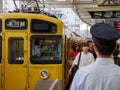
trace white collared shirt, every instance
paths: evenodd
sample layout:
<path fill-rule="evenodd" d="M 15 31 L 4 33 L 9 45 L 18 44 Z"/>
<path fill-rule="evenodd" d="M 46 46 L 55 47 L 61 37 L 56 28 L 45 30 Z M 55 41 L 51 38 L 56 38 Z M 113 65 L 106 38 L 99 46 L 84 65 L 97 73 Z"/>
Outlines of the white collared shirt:
<path fill-rule="evenodd" d="M 70 90 L 120 90 L 120 67 L 114 64 L 114 63 L 113 59 L 109 58 L 98 58 L 95 60 L 97 61 L 85 67 L 80 68 L 76 73 L 73 80 Z"/>

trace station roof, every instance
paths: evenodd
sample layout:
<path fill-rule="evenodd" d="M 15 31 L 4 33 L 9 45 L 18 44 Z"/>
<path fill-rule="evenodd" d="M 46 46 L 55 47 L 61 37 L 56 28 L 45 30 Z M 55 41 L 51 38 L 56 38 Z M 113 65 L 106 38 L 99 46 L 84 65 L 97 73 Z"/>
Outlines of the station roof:
<path fill-rule="evenodd" d="M 105 21 L 101 19 L 99 20 L 100 19 L 95 20 L 91 18 L 90 14 L 87 12 L 91 10 L 94 11 L 101 11 L 101 10 L 105 11 L 114 9 L 115 10 L 120 10 L 120 0 L 17 0 L 13 0 L 13 2 L 17 2 L 19 1 L 33 6 L 37 4 L 36 3 L 35 1 L 37 1 L 39 4 L 40 8 L 42 8 L 46 7 L 50 9 L 51 8 L 71 8 L 78 16 L 81 20 L 89 25 L 91 25 L 97 22 L 98 22 Z M 8 0 L 2 0 L 5 1 L 10 1 Z"/>
<path fill-rule="evenodd" d="M 64 8 L 70 8 L 78 15 L 81 20 L 89 25 L 93 25 L 94 23 L 103 21 L 106 19 L 92 19 L 89 13 L 87 12 L 90 11 L 99 11 L 103 10 L 101 11 L 116 10 L 120 10 L 120 5 L 119 7 L 120 3 L 120 0 L 46 0 L 44 1 L 45 5 L 47 5 L 49 7 Z"/>
<path fill-rule="evenodd" d="M 17 8 L 16 6 L 18 5 L 18 6 L 22 4 L 26 5 L 24 4 L 26 4 L 31 7 L 33 7 L 37 5 L 38 2 L 39 5 L 38 6 L 43 10 L 45 10 L 46 7 L 47 9 L 48 10 L 52 12 L 52 9 L 56 9 L 57 7 L 57 11 L 54 10 L 56 14 L 59 14 L 59 16 L 63 16 L 62 18 L 65 18 L 65 14 L 64 17 L 61 13 L 62 12 L 59 13 L 60 10 L 64 8 L 73 10 L 71 12 L 71 13 L 74 12 L 77 16 L 75 20 L 76 25 L 72 24 L 74 25 L 70 25 L 72 26 L 76 29 L 80 27 L 77 23 L 78 20 L 82 20 L 84 22 L 88 25 L 90 26 L 94 24 L 94 23 L 106 21 L 108 21 L 112 20 L 107 18 L 106 20 L 105 18 L 95 19 L 92 18 L 89 12 L 91 12 L 98 11 L 96 12 L 103 11 L 111 11 L 111 10 L 115 11 L 115 10 L 119 11 L 120 9 L 120 0 L 15 0 L 11 1 L 14 3 L 16 2 L 20 2 L 15 6 L 13 6 Z M 9 8 L 9 7 L 7 8 L 3 8 L 6 10 L 10 9 Z M 3 2 L 8 1 L 10 0 L 3 0 Z M 5 2 L 4 6 L 7 5 Z M 67 20 L 66 23 L 70 21 L 68 20 Z M 87 33 L 88 33 L 88 31 L 84 31 Z M 70 17 L 73 18 L 75 17 Z M 58 10 L 59 8 L 59 12 Z M 69 14 L 68 12 L 67 14 Z M 73 21 L 72 19 L 71 21 Z"/>

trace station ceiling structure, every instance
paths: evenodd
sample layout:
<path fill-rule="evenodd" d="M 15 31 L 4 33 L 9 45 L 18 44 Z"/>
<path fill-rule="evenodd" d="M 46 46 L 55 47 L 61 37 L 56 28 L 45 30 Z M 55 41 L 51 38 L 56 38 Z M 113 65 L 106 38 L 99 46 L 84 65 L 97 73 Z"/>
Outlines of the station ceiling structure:
<path fill-rule="evenodd" d="M 120 5 L 119 7 L 120 3 L 120 0 L 51 0 L 43 2 L 46 3 L 44 4 L 50 7 L 53 6 L 51 7 L 64 8 L 70 8 L 78 15 L 81 20 L 89 25 L 93 25 L 94 23 L 101 22 L 106 20 L 105 18 L 95 19 L 91 18 L 90 13 L 89 15 L 88 11 L 107 11 L 114 10 L 112 11 L 119 10 L 120 10 Z"/>
<path fill-rule="evenodd" d="M 16 4 L 15 3 L 15 2 L 20 1 L 22 2 L 30 5 L 33 6 L 37 5 L 38 6 L 41 8 L 45 8 L 46 7 L 50 9 L 51 8 L 70 8 L 77 14 L 80 19 L 89 25 L 91 25 L 97 22 L 103 21 L 104 19 L 102 20 L 101 18 L 100 20 L 98 19 L 96 20 L 92 19 L 88 12 L 90 10 L 94 10 L 92 11 L 99 10 L 109 10 L 113 9 L 116 10 L 120 10 L 120 0 L 13 0 L 13 1 L 15 5 L 16 9 L 18 9 Z M 6 1 L 8 0 L 3 0 Z"/>
<path fill-rule="evenodd" d="M 98 12 L 93 14 L 97 14 L 97 17 L 101 15 L 101 13 L 105 12 L 108 11 L 117 11 L 118 14 L 116 15 L 120 16 L 120 0 L 12 0 L 15 6 L 15 9 L 18 10 L 20 6 L 20 8 L 26 8 L 25 4 L 26 5 L 29 7 L 34 7 L 36 6 L 40 8 L 41 12 L 47 8 L 47 10 L 52 11 L 52 9 L 59 8 L 70 8 L 78 17 L 77 16 L 76 21 L 79 20 L 81 20 L 90 26 L 94 24 L 94 23 L 101 22 L 112 22 L 110 21 L 114 19 L 113 18 L 98 18 L 96 19 L 97 18 L 92 18 L 93 11 L 94 12 Z M 59 14 L 59 17 L 63 16 L 61 15 L 63 14 L 57 13 L 59 11 L 56 11 L 56 14 Z M 3 0 L 3 2 L 7 1 L 11 1 L 9 0 Z M 15 2 L 19 2 L 19 6 L 18 8 L 18 4 Z M 80 26 L 77 25 L 77 23 L 75 27 Z M 120 17 L 117 18 L 118 20 Z M 88 33 L 87 30 L 86 33 Z M 23 6 L 20 5 L 25 5 Z M 99 11 L 100 13 L 98 13 Z M 116 19 L 115 17 L 114 20 L 115 19 Z M 92 14 L 91 13 L 92 11 Z"/>

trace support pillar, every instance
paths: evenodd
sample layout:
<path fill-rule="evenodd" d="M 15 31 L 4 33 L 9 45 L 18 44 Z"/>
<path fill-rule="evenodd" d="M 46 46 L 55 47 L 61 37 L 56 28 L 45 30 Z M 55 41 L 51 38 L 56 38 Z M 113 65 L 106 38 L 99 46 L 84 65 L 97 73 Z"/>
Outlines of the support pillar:
<path fill-rule="evenodd" d="M 2 13 L 3 9 L 3 0 L 0 0 L 0 13 Z"/>

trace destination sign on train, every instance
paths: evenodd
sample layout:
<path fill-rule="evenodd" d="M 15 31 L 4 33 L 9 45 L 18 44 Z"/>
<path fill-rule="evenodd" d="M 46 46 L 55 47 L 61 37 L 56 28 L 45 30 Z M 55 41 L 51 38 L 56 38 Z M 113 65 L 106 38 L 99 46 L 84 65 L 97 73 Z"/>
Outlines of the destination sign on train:
<path fill-rule="evenodd" d="M 27 20 L 25 19 L 7 19 L 5 22 L 5 28 L 8 29 L 26 29 L 27 27 Z"/>

